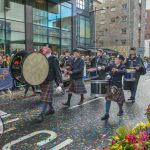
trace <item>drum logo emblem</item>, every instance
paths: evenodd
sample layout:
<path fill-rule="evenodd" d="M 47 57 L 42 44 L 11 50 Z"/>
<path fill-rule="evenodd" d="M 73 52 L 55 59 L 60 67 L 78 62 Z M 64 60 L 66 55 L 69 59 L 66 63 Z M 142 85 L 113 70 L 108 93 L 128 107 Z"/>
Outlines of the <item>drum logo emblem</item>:
<path fill-rule="evenodd" d="M 4 129 L 4 127 L 2 119 L 0 117 L 0 138 L 2 136 Z"/>

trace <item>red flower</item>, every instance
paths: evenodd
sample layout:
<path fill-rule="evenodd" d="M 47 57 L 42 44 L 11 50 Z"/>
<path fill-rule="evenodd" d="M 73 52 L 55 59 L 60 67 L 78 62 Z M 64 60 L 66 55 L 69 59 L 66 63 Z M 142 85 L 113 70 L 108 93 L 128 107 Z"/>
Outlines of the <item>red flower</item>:
<path fill-rule="evenodd" d="M 128 143 L 132 143 L 133 144 L 137 143 L 137 140 L 135 135 L 133 134 L 129 134 L 126 138 L 128 141 Z"/>

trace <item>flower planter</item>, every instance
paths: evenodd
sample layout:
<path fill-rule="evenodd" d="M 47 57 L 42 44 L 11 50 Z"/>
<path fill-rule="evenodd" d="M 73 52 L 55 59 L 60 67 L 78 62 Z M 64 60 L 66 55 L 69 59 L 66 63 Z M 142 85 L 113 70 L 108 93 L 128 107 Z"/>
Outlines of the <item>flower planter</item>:
<path fill-rule="evenodd" d="M 150 123 L 150 114 L 147 114 L 147 118 Z"/>

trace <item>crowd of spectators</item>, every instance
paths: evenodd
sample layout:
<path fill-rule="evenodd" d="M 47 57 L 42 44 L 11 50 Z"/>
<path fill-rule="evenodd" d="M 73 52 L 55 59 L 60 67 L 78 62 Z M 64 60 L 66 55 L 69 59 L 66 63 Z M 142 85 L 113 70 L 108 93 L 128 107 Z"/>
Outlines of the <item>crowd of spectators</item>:
<path fill-rule="evenodd" d="M 10 63 L 10 57 L 7 53 L 6 55 L 0 54 L 0 68 L 5 68 L 9 67 Z"/>

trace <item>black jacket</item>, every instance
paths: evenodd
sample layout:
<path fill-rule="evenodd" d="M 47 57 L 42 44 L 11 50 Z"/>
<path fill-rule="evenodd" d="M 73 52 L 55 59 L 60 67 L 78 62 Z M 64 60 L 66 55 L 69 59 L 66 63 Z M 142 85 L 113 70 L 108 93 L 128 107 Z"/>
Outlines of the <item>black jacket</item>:
<path fill-rule="evenodd" d="M 142 61 L 140 57 L 136 56 L 132 58 L 131 57 L 130 55 L 126 60 L 125 67 L 126 65 L 126 68 L 135 67 L 139 66 L 137 67 L 143 67 L 143 65 Z"/>
<path fill-rule="evenodd" d="M 48 76 L 46 80 L 47 81 L 56 81 L 57 84 L 64 82 L 62 81 L 62 77 L 61 70 L 60 69 L 58 60 L 53 56 L 51 56 L 48 58 L 49 66 L 49 71 Z"/>
<path fill-rule="evenodd" d="M 101 57 L 94 57 L 91 62 L 91 67 L 105 66 L 108 66 L 108 62 L 106 58 L 103 56 Z M 98 70 L 97 73 L 99 77 L 98 79 L 101 80 L 105 80 L 106 74 L 107 73 L 103 70 Z"/>
<path fill-rule="evenodd" d="M 75 62 L 75 59 L 73 59 L 71 65 L 72 69 L 72 73 L 70 77 L 70 79 L 77 80 L 78 79 L 82 79 L 83 75 L 84 67 L 84 61 L 80 58 L 78 58 Z"/>
<path fill-rule="evenodd" d="M 144 68 L 144 65 L 142 59 L 140 57 L 136 56 L 132 58 L 131 57 L 130 55 L 126 60 L 125 65 L 127 69 L 131 67 L 137 67 L 141 68 L 137 71 L 136 70 L 136 75 L 139 79 L 138 75 L 139 77 L 142 73 Z"/>
<path fill-rule="evenodd" d="M 94 57 L 91 62 L 91 67 L 96 67 L 100 65 L 107 66 L 108 64 L 108 63 L 107 59 L 103 56 L 99 57 Z"/>
<path fill-rule="evenodd" d="M 109 71 L 110 77 L 111 75 L 110 81 L 110 85 L 113 86 L 117 86 L 118 88 L 122 88 L 122 78 L 125 74 L 126 73 L 125 69 L 125 65 L 121 64 L 118 66 L 117 66 L 114 64 L 111 65 L 105 68 L 107 69 L 104 70 Z M 114 73 L 112 71 L 113 67 L 114 68 L 118 69 L 118 71 Z"/>
<path fill-rule="evenodd" d="M 66 65 L 70 65 L 72 61 L 72 58 L 70 57 L 65 57 L 59 62 L 63 63 L 66 67 Z"/>

